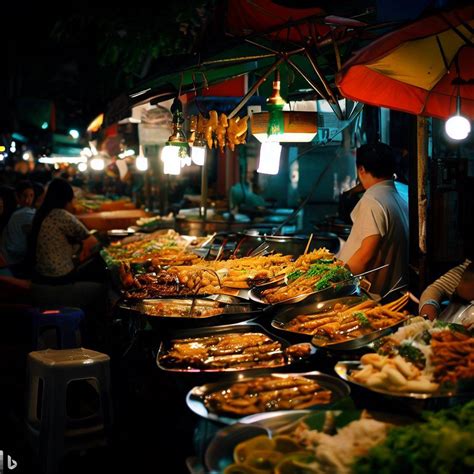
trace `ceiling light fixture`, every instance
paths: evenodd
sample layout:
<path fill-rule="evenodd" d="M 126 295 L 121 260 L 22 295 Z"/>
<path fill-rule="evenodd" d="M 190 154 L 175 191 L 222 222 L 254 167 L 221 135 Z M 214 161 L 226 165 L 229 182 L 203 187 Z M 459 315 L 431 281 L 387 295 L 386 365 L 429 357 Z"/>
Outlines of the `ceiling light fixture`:
<path fill-rule="evenodd" d="M 252 113 L 250 120 L 252 134 L 262 143 L 268 140 L 269 136 L 278 134 L 278 141 L 285 143 L 296 143 L 311 142 L 315 137 L 317 133 L 317 112 L 290 111 L 282 110 L 286 103 L 280 96 L 280 82 L 279 73 L 277 70 L 273 84 L 273 89 L 272 94 L 267 100 L 268 112 Z"/>
<path fill-rule="evenodd" d="M 275 79 L 273 82 L 273 89 L 272 94 L 266 101 L 269 112 L 266 133 L 266 137 L 261 146 L 260 150 L 259 165 L 257 169 L 258 173 L 274 175 L 278 173 L 279 169 L 281 153 L 282 148 L 279 142 L 284 131 L 284 121 L 283 108 L 286 104 L 280 93 L 280 78 L 278 69 L 275 73 Z"/>

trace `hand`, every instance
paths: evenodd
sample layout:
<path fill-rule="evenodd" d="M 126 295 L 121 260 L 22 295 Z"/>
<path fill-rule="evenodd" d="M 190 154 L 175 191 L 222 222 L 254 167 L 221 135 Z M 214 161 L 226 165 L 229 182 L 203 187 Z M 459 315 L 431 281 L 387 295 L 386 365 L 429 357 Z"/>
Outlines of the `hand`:
<path fill-rule="evenodd" d="M 420 311 L 420 315 L 424 317 L 426 317 L 431 321 L 432 321 L 437 318 L 438 314 L 438 310 L 434 305 L 428 304 L 424 304 Z"/>

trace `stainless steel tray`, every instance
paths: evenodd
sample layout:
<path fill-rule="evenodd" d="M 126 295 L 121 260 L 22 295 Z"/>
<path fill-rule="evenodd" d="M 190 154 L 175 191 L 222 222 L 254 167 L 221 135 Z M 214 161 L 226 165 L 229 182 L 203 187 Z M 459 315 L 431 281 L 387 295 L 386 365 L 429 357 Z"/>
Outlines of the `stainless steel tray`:
<path fill-rule="evenodd" d="M 341 282 L 337 282 L 332 284 L 327 288 L 309 293 L 299 295 L 274 303 L 269 303 L 263 299 L 262 292 L 269 287 L 281 284 L 281 282 L 274 284 L 272 281 L 268 286 L 264 285 L 250 289 L 249 292 L 249 298 L 250 300 L 260 304 L 267 305 L 272 304 L 272 306 L 290 304 L 295 304 L 304 301 L 309 304 L 345 296 L 353 295 L 359 293 L 360 289 L 359 283 L 360 281 L 356 276 L 355 278 Z"/>
<path fill-rule="evenodd" d="M 331 343 L 323 340 L 315 336 L 311 339 L 311 343 L 317 348 L 321 349 L 338 351 L 351 350 L 355 350 L 363 348 L 367 346 L 375 340 L 387 335 L 394 331 L 405 323 L 411 316 L 407 316 L 406 318 L 390 326 L 374 331 L 370 333 L 348 341 Z"/>
<path fill-rule="evenodd" d="M 204 418 L 226 424 L 232 424 L 244 418 L 243 416 L 220 415 L 209 410 L 204 403 L 205 396 L 214 392 L 228 389 L 233 383 L 250 381 L 258 377 L 267 376 L 271 375 L 276 377 L 283 378 L 290 376 L 299 376 L 314 380 L 324 389 L 331 390 L 332 393 L 330 402 L 326 404 L 316 404 L 310 408 L 314 408 L 322 406 L 328 408 L 334 403 L 350 395 L 350 388 L 345 382 L 335 377 L 316 371 L 298 373 L 294 372 L 277 373 L 271 369 L 263 369 L 258 371 L 254 371 L 251 376 L 242 378 L 241 374 L 234 374 L 227 376 L 224 380 L 195 387 L 189 391 L 186 397 L 186 402 L 191 411 Z"/>
<path fill-rule="evenodd" d="M 350 306 L 354 306 L 367 299 L 365 296 L 347 296 L 339 298 L 318 302 L 308 303 L 310 304 L 302 303 L 297 305 L 287 306 L 276 310 L 276 314 L 271 321 L 271 326 L 278 331 L 284 333 L 288 336 L 297 337 L 302 340 L 311 341 L 313 335 L 291 330 L 285 327 L 287 324 L 299 315 L 316 314 L 325 312 L 330 310 L 338 303 L 346 304 Z"/>
<path fill-rule="evenodd" d="M 337 375 L 347 382 L 357 385 L 371 391 L 379 393 L 387 396 L 399 398 L 408 398 L 421 400 L 439 398 L 466 397 L 470 397 L 474 396 L 473 384 L 471 380 L 471 389 L 465 390 L 461 390 L 457 388 L 445 388 L 441 387 L 438 391 L 431 393 L 406 392 L 385 390 L 380 388 L 371 387 L 353 380 L 351 376 L 352 371 L 361 369 L 362 367 L 359 361 L 340 361 L 335 366 L 335 371 Z"/>
<path fill-rule="evenodd" d="M 157 365 L 162 370 L 180 373 L 225 373 L 237 371 L 240 373 L 268 368 L 277 371 L 283 368 L 287 368 L 292 365 L 306 359 L 295 359 L 284 354 L 285 364 L 278 366 L 273 366 L 269 367 L 261 366 L 246 368 L 231 367 L 227 368 L 211 368 L 207 369 L 188 367 L 190 368 L 183 368 L 171 366 L 162 360 L 164 355 L 171 349 L 173 340 L 179 339 L 194 338 L 223 335 L 233 333 L 235 334 L 252 332 L 264 334 L 275 341 L 280 342 L 283 352 L 291 346 L 296 348 L 297 344 L 293 345 L 286 340 L 270 333 L 259 324 L 251 323 L 240 323 L 233 325 L 217 326 L 185 330 L 170 332 L 167 338 L 161 342 L 156 358 Z M 315 351 L 314 347 L 311 347 L 309 356 L 313 355 Z"/>
<path fill-rule="evenodd" d="M 264 314 L 263 308 L 252 303 L 239 298 L 223 295 L 217 295 L 214 297 L 176 297 L 152 299 L 147 299 L 140 302 L 128 303 L 122 303 L 119 307 L 121 310 L 130 312 L 138 317 L 142 317 L 153 327 L 165 327 L 188 328 L 224 325 L 252 320 Z M 206 316 L 193 316 L 194 308 L 210 304 L 215 304 L 217 309 L 221 309 L 222 313 Z M 163 315 L 154 315 L 147 312 L 147 305 L 152 305 L 156 303 L 170 305 L 170 309 L 169 314 Z M 189 310 L 189 314 L 183 315 L 175 315 L 171 307 L 177 305 L 181 306 L 185 310 Z"/>

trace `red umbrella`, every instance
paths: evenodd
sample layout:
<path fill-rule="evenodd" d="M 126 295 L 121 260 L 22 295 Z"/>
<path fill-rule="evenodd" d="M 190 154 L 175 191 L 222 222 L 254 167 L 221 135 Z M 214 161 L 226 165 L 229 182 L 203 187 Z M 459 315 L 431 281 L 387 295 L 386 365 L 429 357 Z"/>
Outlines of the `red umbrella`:
<path fill-rule="evenodd" d="M 461 114 L 474 119 L 474 5 L 447 12 L 440 12 L 417 21 L 381 37 L 368 46 L 357 52 L 342 68 L 336 79 L 336 83 L 344 97 L 372 105 L 385 107 L 414 114 L 445 119 L 456 113 L 456 100 L 460 97 Z"/>

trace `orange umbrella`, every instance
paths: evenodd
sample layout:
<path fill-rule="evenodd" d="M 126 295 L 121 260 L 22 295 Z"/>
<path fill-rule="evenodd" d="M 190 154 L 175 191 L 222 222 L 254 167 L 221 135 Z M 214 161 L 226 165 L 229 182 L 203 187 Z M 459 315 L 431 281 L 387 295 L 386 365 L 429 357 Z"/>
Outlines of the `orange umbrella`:
<path fill-rule="evenodd" d="M 336 79 L 336 83 L 344 97 L 372 105 L 384 107 L 414 114 L 445 119 L 456 113 L 456 103 L 459 95 L 461 115 L 474 119 L 474 5 L 446 12 L 440 12 L 417 21 L 381 37 L 368 46 L 357 52 L 355 56 L 345 63 Z"/>

